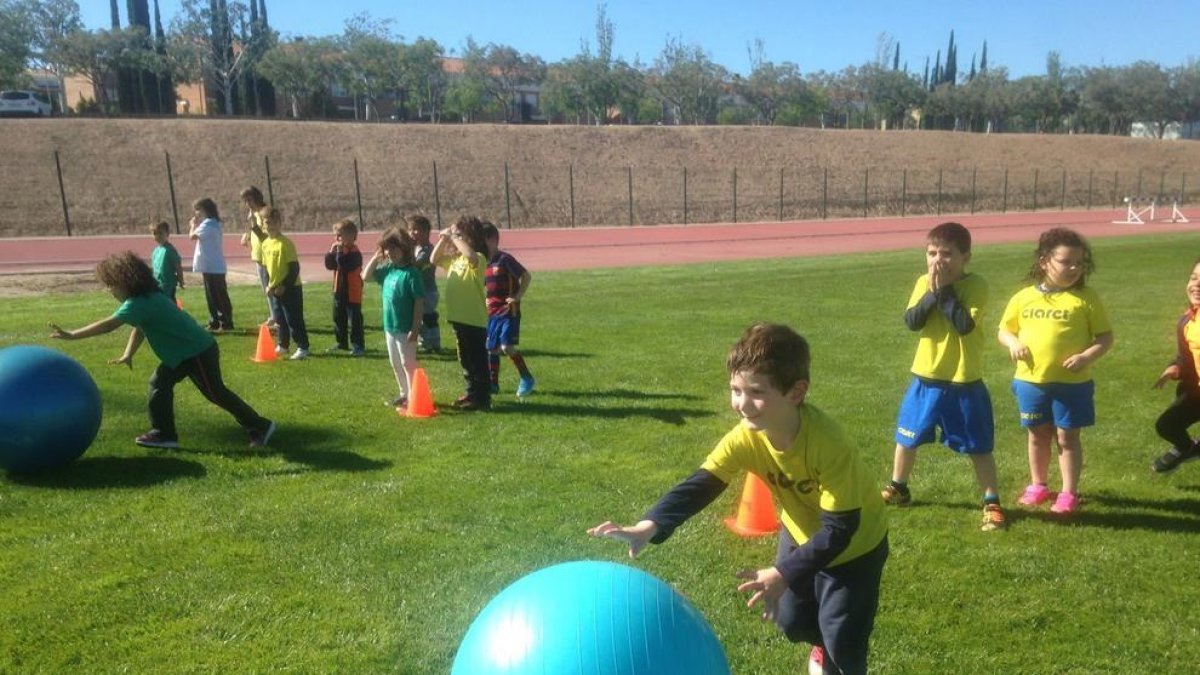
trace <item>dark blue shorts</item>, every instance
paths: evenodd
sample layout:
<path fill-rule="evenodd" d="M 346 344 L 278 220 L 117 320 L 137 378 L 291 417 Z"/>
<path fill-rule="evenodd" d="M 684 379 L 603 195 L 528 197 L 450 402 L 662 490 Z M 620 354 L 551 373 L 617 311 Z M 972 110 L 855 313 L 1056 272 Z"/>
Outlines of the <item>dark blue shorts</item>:
<path fill-rule="evenodd" d="M 992 452 L 994 447 L 994 417 L 989 392 L 982 381 L 965 384 L 933 381 L 914 377 L 901 405 L 898 417 L 895 439 L 898 444 L 910 449 L 935 441 L 937 429 L 941 429 L 941 442 L 954 451 L 966 454 L 984 454 Z"/>
<path fill-rule="evenodd" d="M 488 351 L 494 351 L 503 346 L 514 346 L 519 344 L 520 330 L 520 317 L 513 317 L 508 314 L 488 317 L 486 347 Z"/>
<path fill-rule="evenodd" d="M 1029 428 L 1052 422 L 1059 429 L 1072 429 L 1092 426 L 1095 422 L 1094 391 L 1094 381 L 1080 383 L 1033 383 L 1014 379 L 1012 386 L 1013 393 L 1016 397 L 1022 426 Z"/>

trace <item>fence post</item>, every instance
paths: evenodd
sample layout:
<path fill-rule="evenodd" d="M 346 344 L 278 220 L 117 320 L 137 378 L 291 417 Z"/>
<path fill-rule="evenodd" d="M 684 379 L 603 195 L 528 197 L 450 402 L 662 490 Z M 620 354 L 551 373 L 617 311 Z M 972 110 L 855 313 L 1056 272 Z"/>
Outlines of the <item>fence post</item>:
<path fill-rule="evenodd" d="M 1007 213 L 1008 182 L 1009 176 L 1009 170 L 1010 169 L 1006 168 L 1004 173 L 1003 186 L 1002 213 Z"/>
<path fill-rule="evenodd" d="M 433 187 L 435 203 L 435 210 L 438 230 L 442 230 L 442 222 L 440 204 L 440 199 L 438 173 L 436 160 L 434 161 L 432 166 L 433 170 L 432 179 L 433 177 Z"/>
<path fill-rule="evenodd" d="M 169 151 L 164 151 L 165 157 L 169 191 L 172 207 L 175 229 L 175 234 L 180 234 L 180 229 L 178 212 L 176 194 L 173 183 L 173 175 Z"/>
<path fill-rule="evenodd" d="M 264 159 L 266 174 L 266 179 L 268 191 L 268 201 L 269 205 L 274 206 L 273 187 L 269 157 L 268 155 L 264 155 Z"/>
<path fill-rule="evenodd" d="M 1064 167 L 1062 171 L 1061 190 L 1061 198 L 1060 211 L 1065 211 L 1066 193 L 1067 175 L 1066 170 Z"/>
<path fill-rule="evenodd" d="M 632 166 L 627 166 L 628 188 L 628 223 L 631 227 L 634 223 L 633 210 L 633 183 Z"/>
<path fill-rule="evenodd" d="M 1094 169 L 1090 169 L 1089 172 L 1088 191 L 1087 202 L 1087 210 L 1091 210 L 1093 201 L 1093 189 Z"/>
<path fill-rule="evenodd" d="M 359 226 L 361 230 L 366 230 L 366 225 L 365 220 L 363 215 L 363 211 L 359 178 L 357 159 L 355 157 L 353 161 L 354 175 L 354 181 L 359 218 Z"/>
<path fill-rule="evenodd" d="M 902 183 L 901 206 L 901 217 L 906 217 L 907 187 L 907 168 L 902 169 Z"/>
<path fill-rule="evenodd" d="M 1165 191 L 1165 170 L 1160 173 L 1160 184 L 1158 194 L 1160 196 L 1164 195 Z"/>
<path fill-rule="evenodd" d="M 506 214 L 506 221 L 508 229 L 512 229 L 511 203 L 510 196 L 510 182 L 509 165 L 507 161 L 504 164 L 504 191 Z"/>
<path fill-rule="evenodd" d="M 1179 203 L 1182 205 L 1187 203 L 1186 190 L 1186 172 L 1183 172 L 1181 176 L 1180 192 L 1179 197 Z"/>
<path fill-rule="evenodd" d="M 779 221 L 784 221 L 784 168 L 781 166 L 779 174 Z"/>
<path fill-rule="evenodd" d="M 863 216 L 865 219 L 868 215 L 869 209 L 869 167 L 865 167 L 864 170 L 863 204 Z"/>
<path fill-rule="evenodd" d="M 1139 197 L 1143 197 L 1143 169 L 1139 167 L 1138 174 L 1136 195 Z"/>
<path fill-rule="evenodd" d="M 685 165 L 683 168 L 683 223 L 684 225 L 688 224 L 688 175 L 687 168 Z"/>
<path fill-rule="evenodd" d="M 828 208 L 827 210 L 828 202 L 828 167 L 824 167 L 823 172 L 822 206 L 822 219 L 827 219 L 828 215 Z"/>
<path fill-rule="evenodd" d="M 939 168 L 937 192 L 936 213 L 940 216 L 942 212 L 943 192 L 943 183 L 944 169 Z"/>
<path fill-rule="evenodd" d="M 974 214 L 976 211 L 977 195 L 977 166 L 974 166 L 972 173 L 971 196 L 970 214 Z"/>
<path fill-rule="evenodd" d="M 571 228 L 576 227 L 575 198 L 573 172 L 573 164 L 569 164 L 568 168 L 569 170 L 569 187 Z"/>
<path fill-rule="evenodd" d="M 1111 208 L 1115 210 L 1117 207 L 1117 195 L 1119 187 L 1119 171 L 1114 171 L 1113 186 L 1111 196 L 1111 202 L 1112 206 Z"/>
<path fill-rule="evenodd" d="M 732 201 L 733 209 L 733 223 L 738 223 L 737 202 L 737 170 L 735 166 L 732 171 L 732 191 L 733 203 Z"/>
<path fill-rule="evenodd" d="M 63 212 L 66 234 L 69 237 L 72 233 L 66 196 L 59 155 L 58 150 L 54 150 L 54 156 L 58 183 L 60 190 L 60 195 Z"/>
<path fill-rule="evenodd" d="M 1038 205 L 1037 199 L 1038 195 L 1039 169 L 1035 168 L 1033 180 L 1032 211 L 1036 212 Z"/>

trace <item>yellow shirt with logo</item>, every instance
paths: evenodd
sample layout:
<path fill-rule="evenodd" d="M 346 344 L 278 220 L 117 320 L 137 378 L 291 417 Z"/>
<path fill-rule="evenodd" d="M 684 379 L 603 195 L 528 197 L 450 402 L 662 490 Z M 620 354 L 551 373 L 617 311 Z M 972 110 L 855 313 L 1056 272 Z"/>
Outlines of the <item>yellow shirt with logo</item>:
<path fill-rule="evenodd" d="M 842 512 L 861 509 L 860 524 L 849 545 L 830 565 L 835 566 L 851 561 L 873 550 L 887 534 L 887 516 L 874 479 L 866 470 L 856 447 L 851 444 L 839 426 L 820 410 L 810 404 L 804 404 L 799 407 L 801 421 L 800 430 L 791 448 L 785 451 L 775 450 L 764 432 L 752 430 L 743 422 L 727 433 L 705 460 L 701 467 L 730 484 L 741 470 L 756 474 L 767 484 L 782 514 L 781 520 L 797 543 L 803 545 L 822 528 L 821 511 Z"/>
<path fill-rule="evenodd" d="M 983 309 L 988 300 L 989 289 L 985 280 L 975 274 L 969 274 L 951 285 L 960 303 L 969 313 L 976 325 L 974 329 L 963 336 L 956 331 L 948 318 L 936 306 L 930 313 L 920 335 L 911 370 L 917 376 L 945 382 L 966 383 L 981 381 L 984 343 L 983 331 L 980 326 Z M 915 307 L 928 291 L 928 273 L 918 279 L 909 300 L 908 309 Z"/>
<path fill-rule="evenodd" d="M 1017 363 L 1014 379 L 1035 383 L 1083 383 L 1092 379 L 1090 364 L 1076 372 L 1068 371 L 1062 364 L 1067 357 L 1082 352 L 1094 343 L 1096 336 L 1112 331 L 1109 317 L 1096 292 L 1088 287 L 1063 290 L 1046 293 L 1034 284 L 1023 289 L 1011 298 L 1004 312 L 1000 326 L 1017 337 L 1029 350 L 1030 358 Z"/>

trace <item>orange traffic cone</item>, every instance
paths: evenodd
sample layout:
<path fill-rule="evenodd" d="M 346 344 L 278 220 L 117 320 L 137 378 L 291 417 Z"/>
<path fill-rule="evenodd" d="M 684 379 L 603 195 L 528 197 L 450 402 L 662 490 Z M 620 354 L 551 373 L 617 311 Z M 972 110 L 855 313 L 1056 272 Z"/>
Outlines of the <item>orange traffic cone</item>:
<path fill-rule="evenodd" d="M 756 474 L 748 473 L 745 482 L 736 517 L 726 518 L 724 522 L 731 531 L 746 537 L 772 534 L 778 530 L 779 524 L 773 500 L 768 487 Z"/>
<path fill-rule="evenodd" d="M 427 377 L 423 368 L 417 368 L 414 375 L 406 413 L 408 417 L 421 418 L 433 417 L 436 413 Z"/>
<path fill-rule="evenodd" d="M 277 360 L 274 343 L 269 329 L 265 323 L 260 326 L 255 356 L 251 360 L 260 363 L 270 362 Z"/>

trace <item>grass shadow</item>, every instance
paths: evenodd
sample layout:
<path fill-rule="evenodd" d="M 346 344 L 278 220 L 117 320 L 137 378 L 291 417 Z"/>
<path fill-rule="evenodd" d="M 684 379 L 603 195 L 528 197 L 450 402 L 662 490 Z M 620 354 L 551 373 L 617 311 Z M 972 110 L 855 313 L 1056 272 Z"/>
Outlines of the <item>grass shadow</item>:
<path fill-rule="evenodd" d="M 535 358 L 533 359 L 548 358 L 577 359 L 586 359 L 595 358 L 596 355 L 591 353 L 554 351 L 541 349 L 529 349 L 521 347 L 521 354 L 527 358 Z"/>
<path fill-rule="evenodd" d="M 553 390 L 545 395 L 569 398 L 584 398 L 593 397 L 636 400 L 666 400 L 670 399 L 687 400 L 699 400 L 703 397 L 691 394 L 665 393 L 652 393 L 622 388 L 604 390 L 576 391 Z"/>
<path fill-rule="evenodd" d="M 640 417 L 645 417 L 676 426 L 683 426 L 689 418 L 713 417 L 716 413 L 706 409 L 660 408 L 625 406 L 602 407 L 594 406 L 551 403 L 536 401 L 524 401 L 511 405 L 493 405 L 488 414 L 508 414 L 560 416 L 589 417 L 604 419 L 626 419 Z"/>
<path fill-rule="evenodd" d="M 271 456 L 278 457 L 290 463 L 302 465 L 310 471 L 329 471 L 350 472 L 377 471 L 391 466 L 393 462 L 370 459 L 348 449 L 352 445 L 360 444 L 362 440 L 326 427 L 295 424 L 282 424 L 271 439 L 268 448 L 229 450 L 225 446 L 245 446 L 245 435 L 235 428 L 217 433 L 222 449 L 208 449 L 201 447 L 181 447 L 173 452 L 201 455 L 213 455 L 238 460 L 249 460 Z"/>
<path fill-rule="evenodd" d="M 140 457 L 120 457 L 82 458 L 60 469 L 39 473 L 10 473 L 7 478 L 14 483 L 29 486 L 62 489 L 84 489 L 136 488 L 149 487 L 181 479 L 205 477 L 207 471 L 202 464 L 176 457 L 160 455 L 149 455 Z"/>
<path fill-rule="evenodd" d="M 1200 500 L 1182 499 L 1146 500 L 1103 494 L 1089 494 L 1082 498 L 1083 509 L 1071 515 L 1056 514 L 1047 510 L 1011 510 L 1010 520 L 1028 519 L 1068 526 L 1081 526 L 1120 530 L 1137 530 L 1180 533 L 1193 533 L 1200 529 L 1200 517 L 1190 517 L 1148 512 L 1153 511 L 1172 511 L 1184 514 L 1200 514 Z M 1088 509 L 1089 504 L 1124 510 L 1105 512 L 1092 511 Z"/>

